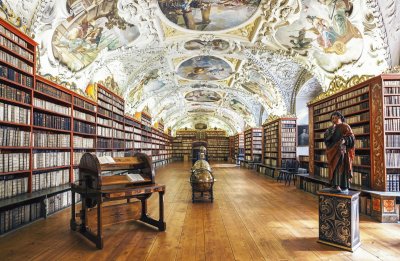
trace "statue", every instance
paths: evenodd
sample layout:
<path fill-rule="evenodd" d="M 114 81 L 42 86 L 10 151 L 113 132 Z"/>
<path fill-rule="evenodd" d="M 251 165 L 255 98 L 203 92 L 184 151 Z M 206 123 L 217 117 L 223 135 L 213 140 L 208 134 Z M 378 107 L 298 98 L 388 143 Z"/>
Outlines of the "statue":
<path fill-rule="evenodd" d="M 331 192 L 338 193 L 347 193 L 350 186 L 350 182 L 352 178 L 352 162 L 355 156 L 355 137 L 350 126 L 343 121 L 345 121 L 344 117 L 341 113 L 336 111 L 331 114 L 331 120 L 333 125 L 328 128 L 324 134 L 324 142 L 326 146 L 326 151 L 328 163 L 330 184 L 332 185 Z"/>

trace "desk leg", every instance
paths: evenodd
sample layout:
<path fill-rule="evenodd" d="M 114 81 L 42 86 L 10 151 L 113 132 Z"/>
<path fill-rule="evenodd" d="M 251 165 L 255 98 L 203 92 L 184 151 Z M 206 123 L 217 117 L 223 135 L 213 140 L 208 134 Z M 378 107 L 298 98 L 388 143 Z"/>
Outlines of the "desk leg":
<path fill-rule="evenodd" d="M 159 227 L 158 227 L 160 231 L 165 231 L 166 229 L 166 223 L 164 221 L 164 204 L 163 200 L 165 191 L 160 191 L 159 194 Z"/>
<path fill-rule="evenodd" d="M 156 220 L 147 215 L 147 200 L 150 196 L 151 195 L 146 195 L 139 197 L 137 197 L 141 200 L 142 210 L 141 216 L 140 220 L 145 223 L 149 224 L 156 227 L 161 231 L 165 231 L 166 227 L 166 225 L 164 221 L 163 222 L 164 216 L 163 197 L 164 192 L 159 192 L 159 202 L 160 210 L 159 208 L 160 214 L 159 212 L 160 219 Z"/>
<path fill-rule="evenodd" d="M 97 199 L 98 203 L 97 210 L 97 215 L 98 219 L 97 226 L 97 234 L 96 247 L 100 249 L 104 248 L 103 247 L 102 226 L 102 201 L 101 194 L 100 194 Z"/>
<path fill-rule="evenodd" d="M 72 198 L 71 212 L 70 229 L 74 231 L 76 231 L 77 225 L 75 215 L 76 211 L 75 206 L 75 192 L 71 192 Z"/>

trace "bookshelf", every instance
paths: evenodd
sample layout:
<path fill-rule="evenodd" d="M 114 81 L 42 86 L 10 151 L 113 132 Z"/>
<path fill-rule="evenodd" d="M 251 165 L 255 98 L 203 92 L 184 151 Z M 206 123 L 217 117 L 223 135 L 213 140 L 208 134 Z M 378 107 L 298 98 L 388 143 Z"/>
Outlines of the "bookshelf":
<path fill-rule="evenodd" d="M 308 173 L 309 170 L 309 156 L 307 155 L 299 155 L 299 167 L 307 170 Z"/>
<path fill-rule="evenodd" d="M 321 96 L 309 104 L 310 135 L 311 139 L 309 155 L 309 170 L 311 177 L 325 181 L 325 184 L 329 184 L 327 162 L 323 140 L 324 131 L 330 126 L 330 116 L 333 111 L 340 111 L 345 117 L 347 122 L 351 127 L 356 137 L 356 154 L 353 163 L 353 177 L 350 188 L 368 192 L 371 198 L 374 208 L 371 215 L 382 222 L 390 222 L 398 219 L 393 210 L 388 211 L 387 204 L 392 204 L 400 194 L 399 176 L 400 172 L 400 144 L 399 140 L 400 134 L 400 101 L 400 74 L 389 74 L 380 75 L 366 80 L 366 78 L 351 79 L 347 82 L 342 79 L 336 79 L 331 83 L 330 90 L 336 90 L 333 94 Z"/>
<path fill-rule="evenodd" d="M 262 128 L 250 128 L 244 132 L 244 139 L 245 157 L 245 161 L 256 163 L 261 162 L 262 154 Z"/>
<path fill-rule="evenodd" d="M 235 136 L 229 136 L 229 159 L 234 162 L 235 162 Z"/>
<path fill-rule="evenodd" d="M 244 133 L 239 133 L 234 136 L 235 138 L 235 150 L 234 155 L 235 153 L 236 164 L 240 165 L 240 162 L 244 160 L 245 153 L 244 140 Z"/>
<path fill-rule="evenodd" d="M 124 115 L 125 103 L 123 99 L 110 91 L 104 86 L 98 85 L 97 102 L 88 99 L 43 77 L 36 75 L 36 49 L 37 43 L 0 18 L 0 148 L 1 152 L 0 163 L 0 235 L 69 206 L 71 202 L 70 182 L 78 180 L 77 167 L 84 152 L 92 152 L 100 155 L 121 156 L 142 150 L 143 132 L 148 144 L 146 149 L 151 152 L 153 148 L 163 165 L 172 158 L 171 136 L 158 129 L 154 131 L 151 127 L 151 120 L 143 124 L 132 117 Z"/>
<path fill-rule="evenodd" d="M 296 160 L 296 147 L 297 143 L 296 126 L 296 118 L 292 117 L 284 117 L 278 118 L 274 117 L 267 121 L 263 126 L 263 132 L 264 138 L 263 149 L 264 153 L 263 157 L 263 161 L 265 165 L 275 167 L 281 167 L 285 161 L 292 160 Z"/>
<path fill-rule="evenodd" d="M 176 135 L 173 139 L 173 155 L 174 159 L 181 160 L 183 160 L 186 156 L 188 159 L 192 157 L 191 156 L 192 143 L 196 140 L 197 140 L 197 131 L 195 130 L 184 129 L 182 130 L 178 130 L 176 131 Z"/>
<path fill-rule="evenodd" d="M 227 131 L 214 129 L 209 129 L 204 131 L 207 143 L 207 147 L 208 159 L 211 161 L 227 161 L 229 157 L 229 137 L 227 137 L 226 132 Z"/>

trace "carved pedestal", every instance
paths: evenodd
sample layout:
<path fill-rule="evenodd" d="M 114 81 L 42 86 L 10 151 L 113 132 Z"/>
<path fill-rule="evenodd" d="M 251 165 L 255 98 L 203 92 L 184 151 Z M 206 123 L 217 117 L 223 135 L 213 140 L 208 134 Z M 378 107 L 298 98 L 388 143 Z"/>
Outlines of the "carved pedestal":
<path fill-rule="evenodd" d="M 346 194 L 341 194 L 331 193 L 328 188 L 317 192 L 319 196 L 319 238 L 318 242 L 344 249 L 349 251 L 353 251 L 360 246 L 359 215 L 359 196 L 360 192 L 350 191 Z"/>
<path fill-rule="evenodd" d="M 389 195 L 392 193 L 371 193 L 371 200 L 372 204 L 371 213 L 372 218 L 383 223 L 397 223 L 398 221 L 398 216 L 395 209 L 396 205 L 396 196 L 394 195 Z"/>

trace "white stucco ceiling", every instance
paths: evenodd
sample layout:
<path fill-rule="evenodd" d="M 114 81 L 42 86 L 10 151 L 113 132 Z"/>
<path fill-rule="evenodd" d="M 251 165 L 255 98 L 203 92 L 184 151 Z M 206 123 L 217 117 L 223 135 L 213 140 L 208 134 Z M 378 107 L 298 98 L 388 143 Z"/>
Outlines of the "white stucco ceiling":
<path fill-rule="evenodd" d="M 2 2 L 0 15 L 21 29 L 29 32 L 40 45 L 38 72 L 43 75 L 51 75 L 74 85 L 76 91 L 84 93 L 88 84 L 100 81 L 107 82 L 110 88 L 120 93 L 126 100 L 126 112 L 131 114 L 148 106 L 155 122 L 163 118 L 166 127 L 177 129 L 183 127 L 193 127 L 197 123 L 203 123 L 211 127 L 220 127 L 232 134 L 251 126 L 257 126 L 270 114 L 282 115 L 293 111 L 293 101 L 298 91 L 310 93 L 314 90 L 326 90 L 331 79 L 337 74 L 347 77 L 366 74 L 374 75 L 399 62 L 399 2 L 394 0 L 247 0 L 219 1 L 215 0 L 191 1 L 191 6 L 183 5 L 185 1 L 151 0 L 121 0 L 117 1 L 95 0 L 7 0 Z M 182 2 L 179 7 L 172 4 Z"/>

